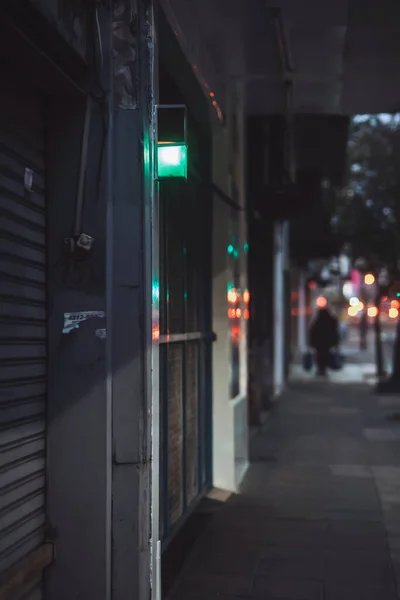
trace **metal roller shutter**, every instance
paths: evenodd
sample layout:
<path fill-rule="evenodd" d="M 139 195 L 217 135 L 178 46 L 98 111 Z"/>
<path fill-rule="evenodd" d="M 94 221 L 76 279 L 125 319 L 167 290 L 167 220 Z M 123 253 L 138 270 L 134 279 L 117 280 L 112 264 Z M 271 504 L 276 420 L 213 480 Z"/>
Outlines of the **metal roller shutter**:
<path fill-rule="evenodd" d="M 42 543 L 45 518 L 45 439 L 46 417 L 47 338 L 46 272 L 46 217 L 45 194 L 44 131 L 40 98 L 27 95 L 27 88 L 20 92 L 7 80 L 3 79 L 0 100 L 0 574 Z M 38 586 L 25 597 L 40 598 L 42 589 Z"/>

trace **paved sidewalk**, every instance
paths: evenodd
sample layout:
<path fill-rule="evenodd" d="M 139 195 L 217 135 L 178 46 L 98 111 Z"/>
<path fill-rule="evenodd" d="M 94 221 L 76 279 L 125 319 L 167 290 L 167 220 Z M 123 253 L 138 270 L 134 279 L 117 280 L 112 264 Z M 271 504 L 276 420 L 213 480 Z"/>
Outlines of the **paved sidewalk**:
<path fill-rule="evenodd" d="M 400 572 L 400 423 L 397 419 L 400 408 L 400 398 L 378 398 L 367 385 L 302 381 L 293 384 L 274 409 L 263 430 L 252 442 L 253 462 L 244 483 L 242 493 L 216 509 L 209 524 L 198 540 L 169 596 L 170 600 L 243 600 L 252 598 L 266 600 L 394 600 L 399 598 L 396 579 Z"/>

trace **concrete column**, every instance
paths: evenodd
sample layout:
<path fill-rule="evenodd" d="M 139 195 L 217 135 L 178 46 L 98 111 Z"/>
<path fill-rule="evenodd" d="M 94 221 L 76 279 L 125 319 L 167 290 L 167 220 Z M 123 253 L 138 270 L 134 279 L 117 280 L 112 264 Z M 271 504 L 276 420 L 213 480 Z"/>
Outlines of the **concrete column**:
<path fill-rule="evenodd" d="M 112 31 L 118 31 L 118 44 L 129 48 L 125 58 L 134 74 L 132 87 L 117 84 L 113 77 L 104 77 L 105 100 L 94 104 L 89 140 L 82 224 L 82 232 L 94 238 L 93 249 L 82 255 L 64 252 L 63 239 L 72 235 L 81 143 L 85 110 L 85 98 L 62 98 L 49 104 L 47 137 L 49 217 L 49 349 L 47 522 L 48 534 L 55 537 L 57 559 L 46 575 L 46 598 L 61 600 L 107 600 L 150 599 L 152 586 L 157 592 L 156 567 L 151 574 L 151 558 L 157 556 L 158 526 L 158 483 L 157 460 L 152 463 L 157 451 L 157 394 L 158 380 L 152 381 L 158 347 L 152 343 L 151 264 L 151 242 L 156 214 L 152 155 L 155 146 L 152 137 L 155 96 L 151 74 L 153 39 L 151 0 L 137 2 L 137 14 L 131 15 L 129 10 L 112 15 L 107 7 L 99 7 L 99 22 L 103 43 L 104 69 L 109 75 L 114 72 L 111 62 Z M 68 333 L 63 332 L 64 313 L 96 310 L 95 316 Z M 130 20 L 133 15 L 140 34 L 133 40 L 130 36 Z M 131 57 L 139 55 L 145 57 L 139 66 Z M 135 44 L 140 46 L 134 55 L 131 46 Z"/>
<path fill-rule="evenodd" d="M 274 224 L 274 270 L 273 274 L 274 282 L 273 300 L 274 312 L 274 328 L 273 351 L 273 389 L 275 398 L 279 396 L 283 391 L 285 366 L 284 364 L 285 350 L 284 346 L 285 342 L 285 305 L 284 282 L 285 249 L 284 230 L 284 223 L 278 222 Z"/>
<path fill-rule="evenodd" d="M 245 175 L 244 171 L 245 153 L 244 86 L 239 82 L 231 81 L 228 87 L 228 109 L 227 128 L 214 132 L 214 155 L 213 178 L 214 182 L 228 198 L 234 199 L 236 207 L 232 208 L 227 200 L 216 194 L 214 198 L 213 215 L 213 330 L 218 336 L 213 348 L 213 486 L 236 491 L 246 469 L 248 461 L 248 419 L 247 396 L 247 322 L 243 317 L 245 305 L 241 304 L 242 316 L 238 325 L 240 329 L 240 383 L 237 397 L 231 398 L 230 382 L 232 363 L 231 323 L 228 314 L 227 289 L 232 280 L 231 263 L 227 253 L 227 248 L 230 243 L 233 213 L 238 220 L 239 239 L 237 240 L 240 264 L 240 280 L 237 285 L 243 292 L 247 287 L 247 259 L 244 246 L 247 242 L 247 229 L 245 205 Z"/>
<path fill-rule="evenodd" d="M 213 211 L 213 282 L 212 293 L 213 315 L 213 330 L 216 335 L 216 340 L 213 345 L 213 409 L 212 417 L 213 423 L 213 486 L 231 491 L 236 491 L 235 476 L 235 439 L 233 406 L 230 397 L 230 387 L 231 349 L 230 328 L 228 316 L 227 289 L 230 278 L 227 259 L 227 248 L 229 241 L 230 208 L 219 196 L 214 196 Z"/>
<path fill-rule="evenodd" d="M 242 300 L 242 318 L 240 324 L 241 331 L 240 346 L 240 399 L 235 408 L 235 452 L 236 474 L 236 486 L 239 486 L 248 467 L 249 451 L 248 391 L 248 321 L 244 319 L 245 304 Z M 235 174 L 239 193 L 239 199 L 241 210 L 239 215 L 240 255 L 240 285 L 243 299 L 243 292 L 248 289 L 248 273 L 247 260 L 248 234 L 246 204 L 246 179 L 245 168 L 246 146 L 245 91 L 246 85 L 238 80 L 236 89 L 238 106 L 237 133 L 238 143 Z"/>

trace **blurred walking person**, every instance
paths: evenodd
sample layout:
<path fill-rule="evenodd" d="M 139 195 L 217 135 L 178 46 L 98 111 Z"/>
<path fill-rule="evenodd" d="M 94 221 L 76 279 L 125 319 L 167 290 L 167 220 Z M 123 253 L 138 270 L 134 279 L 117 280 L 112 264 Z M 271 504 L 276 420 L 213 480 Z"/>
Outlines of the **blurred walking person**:
<path fill-rule="evenodd" d="M 329 365 L 331 349 L 335 347 L 339 344 L 339 331 L 337 318 L 331 314 L 327 307 L 323 307 L 318 309 L 315 319 L 310 328 L 309 335 L 309 344 L 311 348 L 315 349 L 317 369 L 317 376 L 325 376 Z"/>

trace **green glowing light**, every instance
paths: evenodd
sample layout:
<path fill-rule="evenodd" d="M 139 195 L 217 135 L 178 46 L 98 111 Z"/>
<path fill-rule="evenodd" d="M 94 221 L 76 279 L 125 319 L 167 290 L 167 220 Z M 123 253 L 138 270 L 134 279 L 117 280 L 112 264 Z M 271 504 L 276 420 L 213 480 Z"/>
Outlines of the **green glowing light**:
<path fill-rule="evenodd" d="M 157 167 L 158 179 L 177 178 L 187 178 L 187 146 L 183 144 L 165 144 L 159 143 L 158 148 L 158 162 Z"/>
<path fill-rule="evenodd" d="M 228 254 L 233 254 L 234 252 L 234 248 L 232 244 L 230 244 L 227 249 Z"/>
<path fill-rule="evenodd" d="M 249 249 L 249 245 L 250 244 L 246 243 L 244 245 L 244 251 L 247 253 Z"/>
<path fill-rule="evenodd" d="M 186 290 L 184 293 L 184 301 L 186 302 L 188 298 L 188 294 Z"/>
<path fill-rule="evenodd" d="M 159 302 L 160 294 L 160 285 L 158 281 L 154 280 L 152 284 L 152 303 L 157 306 Z"/>

